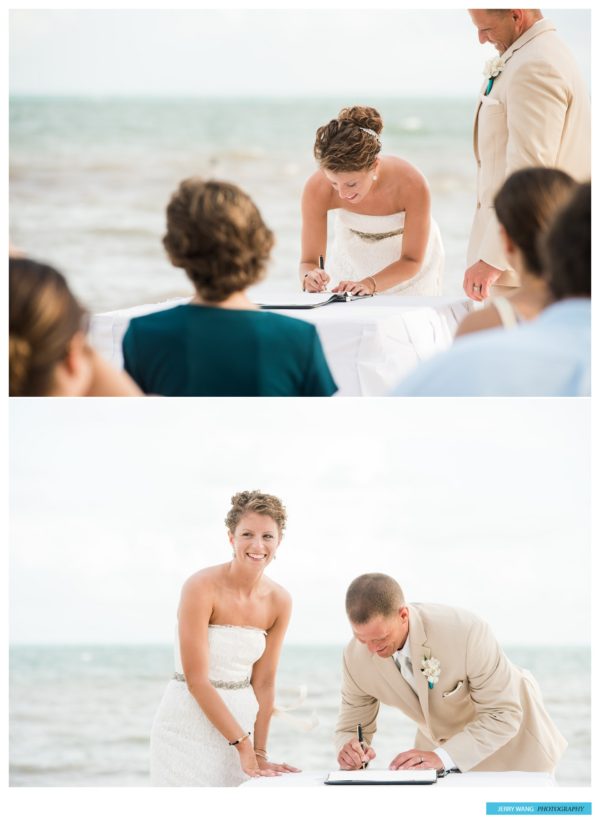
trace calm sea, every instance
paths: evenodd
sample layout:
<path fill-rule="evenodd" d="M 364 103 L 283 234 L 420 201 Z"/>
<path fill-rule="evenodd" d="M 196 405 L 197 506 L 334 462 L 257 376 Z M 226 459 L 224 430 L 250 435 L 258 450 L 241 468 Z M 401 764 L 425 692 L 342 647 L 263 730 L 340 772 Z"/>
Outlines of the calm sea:
<path fill-rule="evenodd" d="M 173 668 L 172 651 L 168 646 L 94 646 L 46 647 L 21 646 L 10 649 L 10 784 L 14 786 L 148 786 L 149 735 L 153 717 Z M 307 732 L 278 718 L 273 719 L 269 743 L 271 758 L 285 760 L 307 770 L 327 770 L 335 767 L 332 738 L 339 702 L 342 648 L 335 646 L 286 646 L 283 653 L 278 676 L 278 701 L 283 705 L 295 700 L 299 684 L 308 686 L 307 699 L 293 716 L 308 723 L 315 712 L 319 726 Z M 547 708 L 570 745 L 556 773 L 560 785 L 590 785 L 590 651 L 586 648 L 516 648 L 506 650 L 512 661 L 531 670 L 542 687 Z M 410 722 L 393 709 L 381 707 L 376 747 L 380 761 L 389 761 L 399 751 L 413 746 L 414 728 Z"/>
<path fill-rule="evenodd" d="M 300 197 L 304 182 L 315 168 L 312 149 L 316 128 L 336 115 L 341 106 L 358 103 L 376 105 L 384 119 L 383 152 L 403 156 L 422 170 L 431 185 L 434 216 L 440 224 L 447 255 L 446 294 L 460 295 L 468 235 L 474 206 L 475 175 L 471 134 L 474 99 L 312 99 L 296 100 L 11 98 L 10 109 L 10 239 L 33 257 L 48 261 L 63 271 L 80 298 L 94 311 L 124 307 L 191 292 L 184 273 L 169 266 L 161 245 L 166 203 L 181 179 L 195 174 L 234 181 L 250 193 L 278 238 L 269 275 L 274 280 L 295 282 L 300 249 Z"/>

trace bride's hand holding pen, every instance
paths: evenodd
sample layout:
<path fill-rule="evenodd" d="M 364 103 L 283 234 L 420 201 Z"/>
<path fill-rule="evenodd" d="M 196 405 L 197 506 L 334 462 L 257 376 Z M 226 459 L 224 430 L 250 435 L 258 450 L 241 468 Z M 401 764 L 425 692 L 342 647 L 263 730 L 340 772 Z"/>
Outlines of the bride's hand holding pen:
<path fill-rule="evenodd" d="M 324 269 L 324 258 L 321 254 L 319 257 L 319 267 L 308 270 L 304 275 L 303 289 L 308 292 L 323 292 L 330 280 L 330 278 Z"/>

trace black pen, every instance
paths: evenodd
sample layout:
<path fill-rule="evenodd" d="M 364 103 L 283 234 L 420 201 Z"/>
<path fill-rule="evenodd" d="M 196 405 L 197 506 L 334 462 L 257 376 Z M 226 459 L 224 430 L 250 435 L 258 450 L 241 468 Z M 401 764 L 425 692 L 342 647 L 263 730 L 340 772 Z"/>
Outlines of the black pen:
<path fill-rule="evenodd" d="M 365 746 L 363 738 L 362 725 L 359 723 L 357 726 L 357 738 L 362 749 L 364 754 Z M 361 768 L 364 769 L 368 766 L 368 762 L 363 762 Z"/>
<path fill-rule="evenodd" d="M 324 259 L 323 255 L 319 255 L 319 268 L 320 270 L 324 270 Z M 325 288 L 323 287 L 325 286 L 321 285 L 321 291 Z"/>

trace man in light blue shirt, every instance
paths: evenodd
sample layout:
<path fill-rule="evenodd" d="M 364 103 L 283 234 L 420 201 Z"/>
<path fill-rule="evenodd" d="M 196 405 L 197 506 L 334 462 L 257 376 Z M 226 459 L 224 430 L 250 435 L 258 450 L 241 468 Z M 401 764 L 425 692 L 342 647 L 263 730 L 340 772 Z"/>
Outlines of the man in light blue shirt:
<path fill-rule="evenodd" d="M 546 237 L 544 251 L 549 284 L 556 301 L 542 312 L 537 319 L 510 330 L 493 330 L 476 333 L 457 340 L 451 349 L 434 357 L 413 371 L 392 393 L 398 396 L 589 396 L 591 391 L 591 187 L 588 183 L 578 187 L 569 204 L 560 212 Z"/>

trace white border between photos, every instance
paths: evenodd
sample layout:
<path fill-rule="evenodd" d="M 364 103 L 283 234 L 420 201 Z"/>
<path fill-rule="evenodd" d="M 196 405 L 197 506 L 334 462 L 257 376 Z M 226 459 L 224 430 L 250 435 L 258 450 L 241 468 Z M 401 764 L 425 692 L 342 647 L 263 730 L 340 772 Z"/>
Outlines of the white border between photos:
<path fill-rule="evenodd" d="M 8 771 L 7 743 L 3 744 L 0 762 L 6 774 L 3 792 L 5 809 L 12 820 L 39 817 L 45 820 L 113 817 L 117 820 L 136 816 L 146 820 L 213 816 L 217 820 L 242 817 L 246 820 L 275 817 L 284 814 L 294 818 L 308 812 L 318 812 L 318 816 L 345 813 L 354 818 L 389 812 L 415 820 L 458 818 L 462 820 L 485 817 L 485 803 L 489 801 L 530 801 L 591 802 L 598 786 L 597 765 L 598 709 L 593 709 L 592 736 L 592 786 L 587 788 L 565 788 L 555 791 L 532 789 L 504 789 L 493 792 L 489 789 L 408 790 L 355 788 L 321 789 L 159 789 L 126 787 L 116 788 L 11 788 L 7 787 Z M 592 497 L 595 501 L 592 512 L 592 544 L 600 543 L 598 523 L 599 509 L 597 486 L 598 450 L 597 437 L 592 429 Z M 0 532 L 5 534 L 4 543 L 8 545 L 8 458 L 0 476 Z M 177 9 L 224 8 L 249 9 L 257 6 L 248 2 L 193 3 L 180 2 Z M 119 9 L 123 6 L 99 2 L 87 4 L 62 2 L 59 6 L 64 9 L 107 8 Z M 8 445 L 8 399 L 0 402 L 0 424 L 3 442 Z M 263 2 L 260 9 L 324 8 L 306 3 L 281 3 Z M 8 79 L 5 58 L 2 71 L 4 125 L 8 123 Z M 593 338 L 593 386 L 598 384 L 598 334 L 596 326 Z M 3 702 L 7 704 L 8 654 L 4 651 L 1 687 Z M 327 9 L 365 9 L 363 2 L 328 2 Z M 379 0 L 377 9 L 409 9 L 417 5 Z M 164 9 L 164 3 L 128 2 L 127 9 Z M 7 386 L 7 334 L 3 333 L 2 373 Z M 2 208 L 7 225 L 7 174 L 2 183 Z M 456 3 L 438 2 L 429 4 L 419 4 L 420 8 L 456 8 Z M 598 12 L 592 12 L 592 41 L 598 43 Z M 3 127 L 0 139 L 2 155 L 8 157 L 7 128 Z M 3 624 L 4 646 L 8 647 L 8 611 L 5 605 Z M 8 9 L 4 9 L 4 42 L 8 46 Z M 0 294 L 3 316 L 7 317 L 6 286 Z M 598 670 L 597 655 L 594 651 L 592 659 L 592 680 L 596 679 Z M 55 2 L 36 2 L 35 7 L 41 9 L 57 8 Z M 592 550 L 591 580 L 596 577 L 597 560 Z M 8 717 L 6 709 L 3 717 L 4 737 L 8 739 Z M 592 77 L 597 77 L 596 67 L 597 57 L 592 51 Z M 31 4 L 12 2 L 12 9 L 31 8 Z M 3 232 L 1 243 L 7 253 L 7 231 Z M 442 414 L 442 403 L 453 399 L 421 399 L 439 403 Z M 595 237 L 598 217 L 594 208 L 593 232 Z M 18 412 L 18 400 L 12 400 L 11 412 Z M 566 8 L 564 3 L 555 3 L 545 8 Z M 598 608 L 593 599 L 593 618 Z M 8 549 L 3 566 L 8 567 Z M 8 591 L 8 576 L 2 587 Z M 597 132 L 594 106 L 594 133 Z"/>

